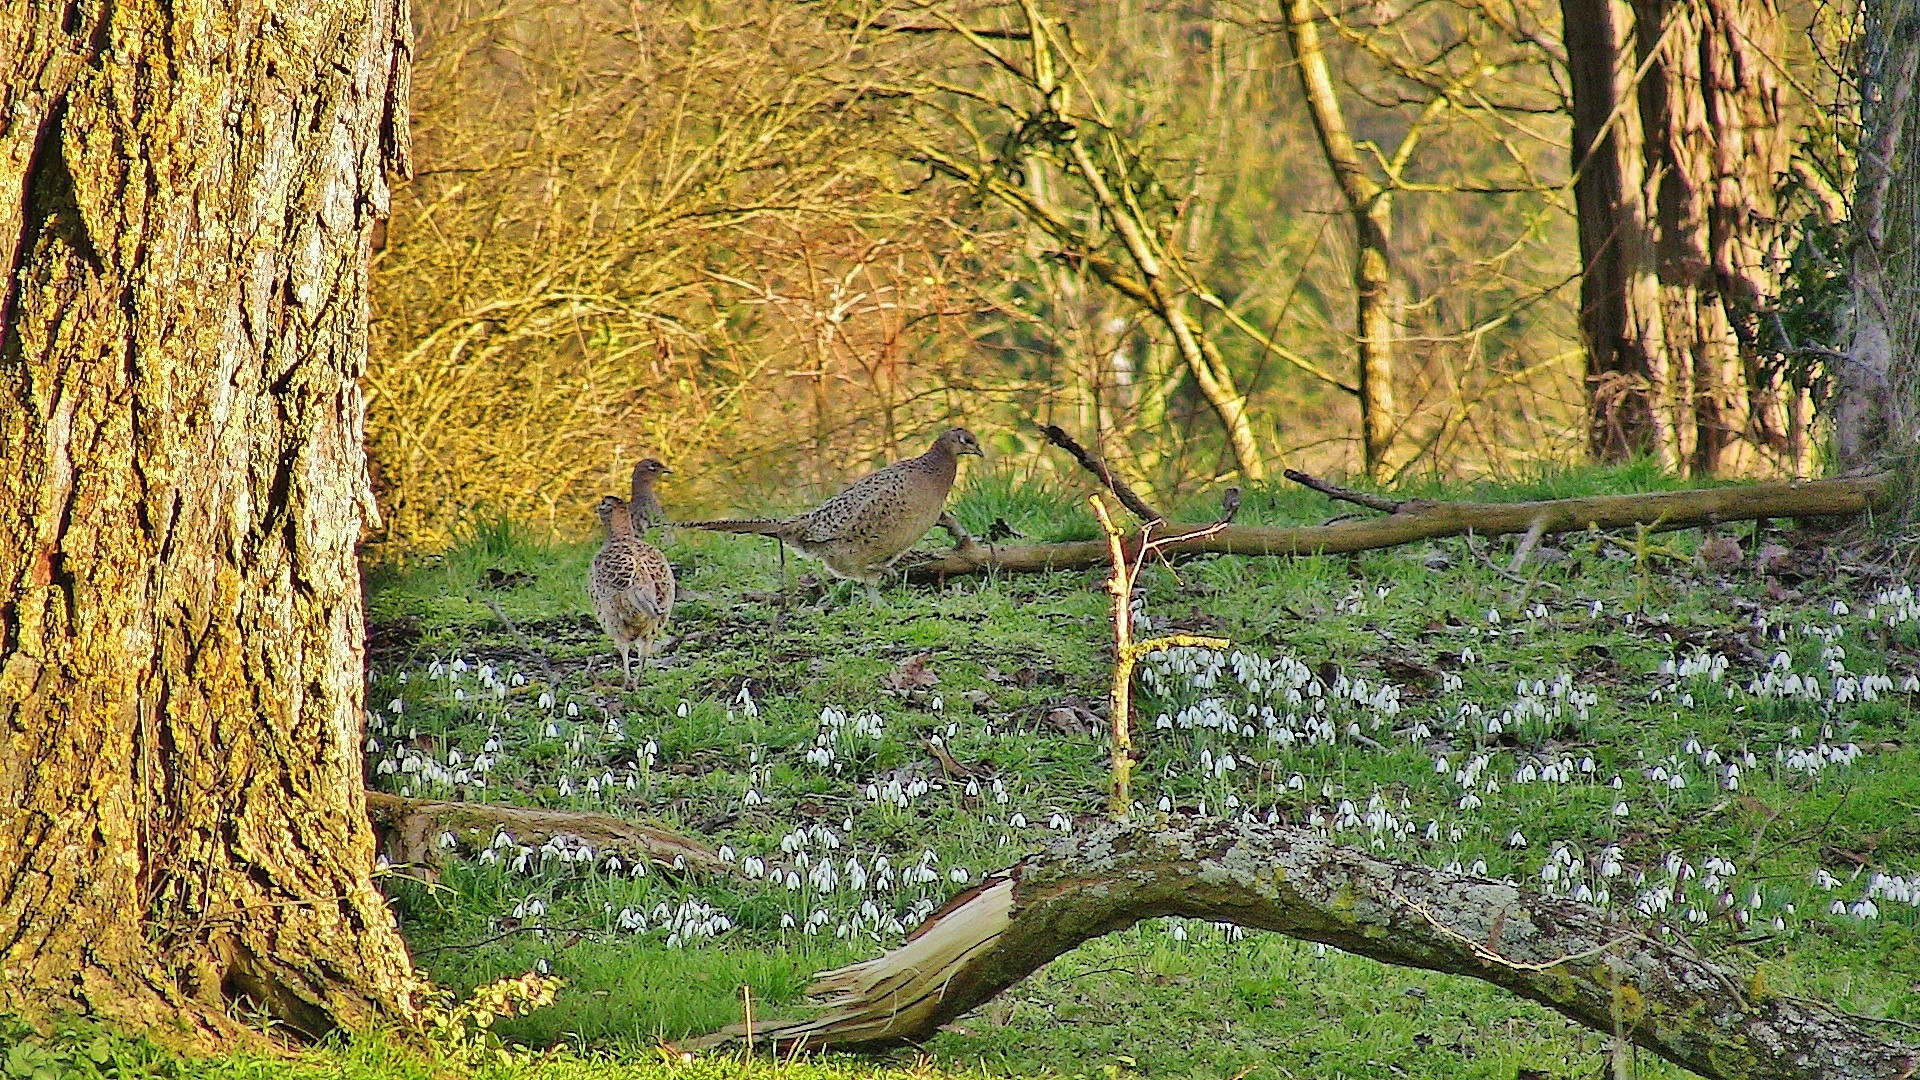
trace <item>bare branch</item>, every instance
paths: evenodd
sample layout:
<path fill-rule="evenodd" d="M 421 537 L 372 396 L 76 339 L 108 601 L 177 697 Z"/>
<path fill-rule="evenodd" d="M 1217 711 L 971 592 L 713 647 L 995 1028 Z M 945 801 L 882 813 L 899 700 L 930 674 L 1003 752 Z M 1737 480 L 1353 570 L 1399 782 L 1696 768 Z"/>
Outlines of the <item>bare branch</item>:
<path fill-rule="evenodd" d="M 1125 481 L 1113 473 L 1102 459 L 1084 448 L 1067 432 L 1057 425 L 1048 424 L 1041 427 L 1042 432 L 1050 442 L 1071 454 L 1081 466 L 1090 472 L 1140 520 L 1149 523 L 1166 521 L 1166 516 L 1154 509 L 1138 496 Z"/>
<path fill-rule="evenodd" d="M 1284 478 L 1325 494 L 1332 498 L 1388 513 L 1399 513 L 1406 503 L 1344 487 L 1300 471 L 1289 468 L 1284 471 Z"/>

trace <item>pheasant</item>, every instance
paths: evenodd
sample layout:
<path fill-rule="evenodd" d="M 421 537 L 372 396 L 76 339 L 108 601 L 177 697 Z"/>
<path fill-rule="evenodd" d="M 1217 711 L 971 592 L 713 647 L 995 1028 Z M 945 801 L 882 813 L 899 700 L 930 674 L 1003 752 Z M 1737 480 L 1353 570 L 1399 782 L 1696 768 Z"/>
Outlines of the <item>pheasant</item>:
<path fill-rule="evenodd" d="M 667 524 L 667 517 L 654 490 L 654 481 L 661 475 L 669 474 L 673 471 L 657 459 L 649 457 L 641 460 L 634 467 L 631 484 L 631 497 L 627 503 L 636 535 L 644 537 L 653 528 Z"/>
<path fill-rule="evenodd" d="M 624 685 L 632 686 L 631 649 L 638 643 L 641 668 L 644 673 L 656 637 L 667 625 L 675 598 L 675 581 L 672 569 L 662 552 L 636 534 L 627 501 L 608 495 L 597 505 L 597 514 L 608 531 L 607 541 L 592 561 L 587 586 L 598 620 L 621 651 Z"/>
<path fill-rule="evenodd" d="M 817 507 L 791 517 L 772 519 L 731 519 L 689 523 L 683 527 L 773 536 L 802 554 L 819 559 L 833 575 L 865 584 L 870 597 L 878 603 L 877 581 L 925 532 L 939 521 L 957 471 L 957 457 L 964 455 L 984 456 L 975 436 L 963 427 L 945 431 L 925 454 L 891 464 L 860 479 Z"/>

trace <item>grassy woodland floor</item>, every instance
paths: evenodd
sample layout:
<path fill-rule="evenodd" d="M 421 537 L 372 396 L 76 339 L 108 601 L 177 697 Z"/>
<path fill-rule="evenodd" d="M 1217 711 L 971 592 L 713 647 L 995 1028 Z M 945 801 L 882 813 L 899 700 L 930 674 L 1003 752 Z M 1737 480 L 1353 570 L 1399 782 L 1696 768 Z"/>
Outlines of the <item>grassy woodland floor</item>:
<path fill-rule="evenodd" d="M 1920 1023 L 1920 742 L 1920 603 L 1915 544 L 1738 525 L 1700 553 L 1701 535 L 1562 536 L 1511 579 L 1511 545 L 1443 541 L 1346 559 L 1208 558 L 1143 573 L 1140 607 L 1154 632 L 1182 628 L 1231 638 L 1231 653 L 1160 656 L 1142 676 L 1139 814 L 1173 810 L 1302 822 L 1401 858 L 1510 876 L 1537 888 L 1646 912 L 1707 948 L 1739 957 L 1769 989 L 1830 1000 L 1853 1012 Z M 672 1064 L 657 1044 L 737 1020 L 743 983 L 762 1014 L 795 1005 L 810 974 L 893 946 L 946 896 L 1100 810 L 1106 792 L 1104 702 L 1108 631 L 1099 574 L 1084 572 L 889 588 L 879 609 L 854 589 L 796 585 L 784 603 L 771 541 L 680 532 L 663 544 L 681 574 L 673 644 L 637 690 L 622 691 L 617 657 L 594 623 L 580 584 L 594 545 L 549 545 L 497 524 L 441 559 L 371 573 L 372 784 L 390 792 L 648 816 L 719 845 L 757 881 L 686 880 L 502 838 L 484 861 L 445 863 L 433 884 L 387 878 L 418 962 L 456 991 L 541 966 L 568 982 L 556 1004 L 506 1025 L 509 1039 L 567 1051 L 514 1072 L 526 1076 L 742 1076 L 738 1059 Z M 1604 1040 L 1492 988 L 1207 923 L 1156 919 L 1079 949 L 940 1036 L 920 1055 L 745 1070 L 781 1076 L 970 1075 L 1497 1078 L 1601 1075 Z M 955 498 L 958 515 L 978 535 L 1000 519 L 1032 541 L 1090 537 L 1095 529 L 1077 493 L 1027 490 L 984 471 Z M 1512 500 L 1640 489 L 1663 483 L 1646 473 L 1584 471 L 1510 488 L 1419 493 Z M 427 1067 L 375 1039 L 302 1059 L 318 1075 L 407 1076 Z M 1304 524 L 1343 510 L 1306 491 L 1249 492 L 1240 521 Z M 234 1058 L 192 1066 L 195 1076 L 294 1075 L 288 1062 Z M 952 776 L 927 745 L 934 739 L 972 776 Z M 1639 1076 L 1677 1075 L 1642 1053 Z"/>

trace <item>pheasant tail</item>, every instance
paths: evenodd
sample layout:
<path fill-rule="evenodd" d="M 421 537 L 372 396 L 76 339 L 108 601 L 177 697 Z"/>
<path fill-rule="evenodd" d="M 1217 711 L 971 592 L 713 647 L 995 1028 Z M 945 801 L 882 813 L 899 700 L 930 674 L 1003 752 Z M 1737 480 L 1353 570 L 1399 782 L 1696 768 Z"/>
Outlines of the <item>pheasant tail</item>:
<path fill-rule="evenodd" d="M 724 519 L 696 522 L 682 523 L 677 527 L 734 533 L 780 536 L 794 525 L 793 518 L 750 518 L 746 519 Z"/>

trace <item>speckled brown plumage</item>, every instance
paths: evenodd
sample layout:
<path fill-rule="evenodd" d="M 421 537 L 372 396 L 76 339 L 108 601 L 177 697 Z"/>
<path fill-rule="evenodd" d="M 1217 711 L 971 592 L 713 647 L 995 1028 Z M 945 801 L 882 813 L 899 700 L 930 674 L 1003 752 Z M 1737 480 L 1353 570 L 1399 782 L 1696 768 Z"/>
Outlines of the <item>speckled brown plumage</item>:
<path fill-rule="evenodd" d="M 876 599 L 878 578 L 939 520 L 957 472 L 957 456 L 983 453 L 972 432 L 955 427 L 942 434 L 925 454 L 891 464 L 855 482 L 819 506 L 792 517 L 775 519 L 732 519 L 690 523 L 686 527 L 774 536 L 801 553 L 821 560 L 831 574 L 864 583 Z"/>
<path fill-rule="evenodd" d="M 638 643 L 643 673 L 655 640 L 668 623 L 675 597 L 675 579 L 670 565 L 659 549 L 641 539 L 634 529 L 627 501 L 609 495 L 598 504 L 597 513 L 609 532 L 606 542 L 592 561 L 587 586 L 598 621 L 620 649 L 625 683 L 632 685 L 631 650 Z"/>

